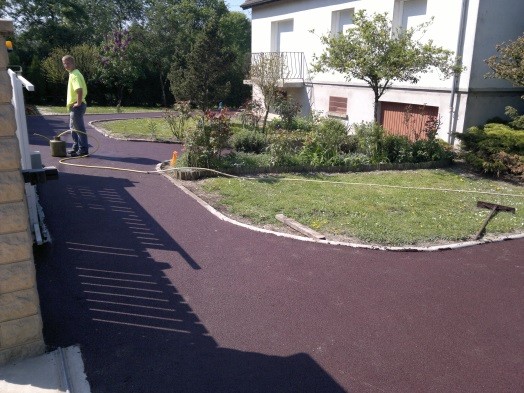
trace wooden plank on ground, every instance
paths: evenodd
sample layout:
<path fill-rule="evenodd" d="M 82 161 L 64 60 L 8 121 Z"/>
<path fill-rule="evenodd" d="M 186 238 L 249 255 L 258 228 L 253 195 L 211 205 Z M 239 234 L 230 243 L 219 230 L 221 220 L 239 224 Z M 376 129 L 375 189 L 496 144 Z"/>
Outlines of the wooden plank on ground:
<path fill-rule="evenodd" d="M 282 214 L 276 214 L 276 219 L 287 225 L 297 231 L 309 237 L 320 240 L 325 240 L 326 238 L 325 236 L 302 224 L 290 218 L 289 218 Z"/>

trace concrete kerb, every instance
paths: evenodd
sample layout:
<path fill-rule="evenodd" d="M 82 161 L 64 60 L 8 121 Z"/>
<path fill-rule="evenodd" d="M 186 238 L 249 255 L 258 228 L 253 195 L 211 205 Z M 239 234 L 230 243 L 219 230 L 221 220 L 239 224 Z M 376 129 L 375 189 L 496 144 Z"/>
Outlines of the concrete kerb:
<path fill-rule="evenodd" d="M 90 387 L 84 370 L 84 366 L 80 349 L 77 345 L 65 348 L 61 348 L 43 355 L 11 363 L 0 368 L 0 391 L 3 393 L 27 393 L 50 392 L 65 392 L 86 393 L 90 393 Z"/>
<path fill-rule="evenodd" d="M 431 246 L 424 247 L 414 246 L 386 246 L 347 242 L 328 240 L 322 240 L 270 230 L 243 223 L 230 218 L 217 210 L 187 188 L 177 179 L 175 179 L 167 174 L 163 173 L 163 176 L 185 193 L 214 215 L 221 220 L 231 223 L 238 226 L 258 232 L 271 234 L 282 237 L 303 241 L 329 245 L 376 250 L 389 251 L 427 252 L 449 250 L 456 249 L 490 243 L 524 238 L 524 233 L 518 234 L 503 235 L 490 238 Z M 157 164 L 156 169 L 161 170 L 163 166 L 168 164 L 168 160 L 164 162 Z"/>
<path fill-rule="evenodd" d="M 225 221 L 238 226 L 258 232 L 271 234 L 277 236 L 303 241 L 329 245 L 385 251 L 426 252 L 450 250 L 502 241 L 519 239 L 524 238 L 524 233 L 516 234 L 510 234 L 468 241 L 422 247 L 423 246 L 387 246 L 348 242 L 329 240 L 322 240 L 265 229 L 237 221 L 221 213 L 184 186 L 180 181 L 164 173 L 163 176 L 196 201 L 207 210 L 221 220 Z M 95 130 L 107 137 L 114 138 L 113 136 L 107 134 L 101 129 L 95 126 L 96 123 L 107 121 L 108 120 L 94 120 L 89 123 Z M 169 161 L 165 161 L 156 165 L 156 171 L 162 170 L 163 166 L 168 164 Z M 129 141 L 145 141 L 147 140 L 132 139 Z M 110 119 L 113 120 L 126 120 L 124 119 Z"/>

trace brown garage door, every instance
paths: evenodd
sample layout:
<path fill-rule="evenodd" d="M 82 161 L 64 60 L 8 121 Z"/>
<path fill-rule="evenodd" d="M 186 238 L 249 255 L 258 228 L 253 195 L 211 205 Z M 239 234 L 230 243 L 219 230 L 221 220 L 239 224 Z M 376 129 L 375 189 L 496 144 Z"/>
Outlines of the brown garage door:
<path fill-rule="evenodd" d="M 438 107 L 389 102 L 380 102 L 381 123 L 388 134 L 407 136 L 412 141 L 426 138 L 424 131 L 425 126 L 427 121 L 438 116 Z"/>

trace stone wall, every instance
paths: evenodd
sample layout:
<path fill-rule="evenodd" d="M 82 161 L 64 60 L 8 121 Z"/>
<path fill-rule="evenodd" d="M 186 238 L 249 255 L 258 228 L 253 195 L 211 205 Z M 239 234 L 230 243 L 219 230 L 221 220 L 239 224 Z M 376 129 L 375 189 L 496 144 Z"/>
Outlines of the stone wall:
<path fill-rule="evenodd" d="M 45 349 L 42 333 L 42 322 L 40 314 L 39 300 L 36 285 L 36 276 L 32 250 L 32 236 L 30 230 L 24 183 L 21 171 L 20 153 L 16 133 L 16 123 L 14 109 L 11 103 L 12 89 L 9 76 L 7 72 L 8 56 L 5 44 L 5 36 L 12 34 L 13 26 L 11 21 L 0 20 L 0 365 L 17 360 L 41 354 Z"/>

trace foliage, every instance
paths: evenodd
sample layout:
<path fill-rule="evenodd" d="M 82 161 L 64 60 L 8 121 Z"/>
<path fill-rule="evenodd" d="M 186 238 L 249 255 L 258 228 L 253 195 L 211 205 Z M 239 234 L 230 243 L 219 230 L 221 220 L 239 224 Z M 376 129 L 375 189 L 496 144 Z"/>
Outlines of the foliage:
<path fill-rule="evenodd" d="M 289 130 L 293 129 L 293 125 L 294 120 L 301 109 L 301 105 L 290 97 L 288 95 L 286 91 L 278 89 L 276 93 L 275 102 L 274 104 L 276 113 L 279 115 L 283 123 L 285 129 Z"/>
<path fill-rule="evenodd" d="M 510 82 L 515 86 L 524 86 L 524 33 L 514 41 L 508 41 L 496 46 L 497 55 L 492 56 L 485 61 L 491 70 L 485 77 L 504 79 Z M 524 129 L 524 115 L 519 115 L 515 108 L 509 106 L 505 108 L 505 114 L 512 119 L 510 126 L 519 129 Z"/>
<path fill-rule="evenodd" d="M 250 77 L 253 82 L 259 89 L 264 98 L 264 103 L 266 111 L 263 120 L 262 132 L 266 131 L 267 118 L 269 114 L 270 108 L 276 104 L 280 90 L 280 82 L 287 77 L 289 71 L 288 71 L 284 57 L 280 54 L 282 53 L 273 52 L 269 53 L 258 53 L 252 55 L 250 73 Z"/>
<path fill-rule="evenodd" d="M 158 129 L 158 125 L 155 121 L 151 120 L 149 120 L 148 123 L 148 130 L 150 134 L 150 136 L 152 140 L 156 140 L 157 138 Z"/>
<path fill-rule="evenodd" d="M 271 166 L 271 156 L 266 153 L 251 153 L 243 152 L 235 151 L 237 152 L 232 152 L 221 159 L 217 166 L 217 168 L 227 169 L 236 168 L 247 170 L 250 168 L 266 168 Z"/>
<path fill-rule="evenodd" d="M 383 145 L 385 159 L 389 162 L 394 163 L 401 163 L 412 162 L 413 157 L 412 154 L 412 145 L 408 138 L 404 136 L 392 135 L 385 135 Z"/>
<path fill-rule="evenodd" d="M 100 74 L 100 61 L 98 48 L 92 45 L 86 44 L 82 44 L 67 48 L 55 48 L 51 51 L 50 55 L 41 62 L 41 69 L 31 75 L 42 75 L 48 83 L 47 85 L 43 83 L 38 84 L 39 79 L 33 79 L 32 82 L 41 89 L 48 87 L 50 91 L 54 91 L 52 87 L 57 86 L 60 92 L 60 98 L 56 100 L 62 103 L 64 99 L 63 94 L 64 87 L 67 82 L 68 72 L 64 69 L 61 58 L 67 54 L 72 55 L 75 59 L 76 66 L 82 73 L 89 88 L 89 93 L 88 102 L 90 103 L 94 99 L 96 100 L 99 95 L 98 87 L 100 86 L 99 76 Z M 48 92 L 48 96 L 52 94 Z"/>
<path fill-rule="evenodd" d="M 112 57 L 102 51 L 107 36 L 116 31 L 128 31 L 132 39 L 125 52 L 126 62 L 115 59 L 119 69 L 125 68 L 134 70 L 119 81 L 116 75 L 104 70 L 104 79 L 99 71 L 91 82 L 86 79 L 90 92 L 89 102 L 98 105 L 106 105 L 111 102 L 118 102 L 123 95 L 127 105 L 153 105 L 160 104 L 166 107 L 175 101 L 169 90 L 168 74 L 172 64 L 185 69 L 197 38 L 211 18 L 219 19 L 220 34 L 224 36 L 226 46 L 235 54 L 235 58 L 223 70 L 232 86 L 231 92 L 220 100 L 228 104 L 238 105 L 250 94 L 250 87 L 243 86 L 245 54 L 249 52 L 250 38 L 249 21 L 243 13 L 230 13 L 223 0 L 125 0 L 58 0 L 48 1 L 26 0 L 3 0 L 7 7 L 1 9 L 2 15 L 15 21 L 14 51 L 10 55 L 11 64 L 21 65 L 27 79 L 38 84 L 35 93 L 28 96 L 28 100 L 33 100 L 37 104 L 47 103 L 56 104 L 64 101 L 64 84 L 40 78 L 41 70 L 39 64 L 52 55 L 53 49 L 62 48 L 68 51 L 83 44 L 98 48 L 98 56 Z M 87 67 L 81 66 L 81 71 L 87 74 Z"/>
<path fill-rule="evenodd" d="M 240 115 L 239 115 L 241 122 L 243 128 L 247 128 L 253 130 L 258 130 L 260 121 L 263 115 L 263 105 L 260 101 L 256 100 L 247 100 L 240 109 Z"/>
<path fill-rule="evenodd" d="M 325 118 L 320 123 L 308 136 L 305 140 L 303 149 L 301 153 L 307 160 L 310 165 L 340 165 L 339 157 L 344 151 L 344 147 L 348 146 L 348 130 L 345 124 L 335 119 Z"/>
<path fill-rule="evenodd" d="M 193 49 L 187 57 L 187 67 L 175 66 L 170 73 L 171 89 L 176 99 L 192 100 L 200 109 L 205 111 L 224 99 L 229 94 L 231 87 L 228 77 L 228 66 L 234 59 L 234 53 L 226 45 L 223 37 L 219 29 L 219 22 L 217 18 L 211 18 L 207 23 L 202 33 L 198 35 Z"/>
<path fill-rule="evenodd" d="M 454 73 L 460 73 L 462 69 L 455 60 L 452 52 L 434 45 L 432 41 L 422 42 L 418 35 L 422 36 L 431 22 L 425 23 L 409 29 L 394 29 L 392 23 L 387 14 L 375 14 L 368 16 L 363 9 L 354 15 L 354 26 L 345 32 L 335 35 L 325 35 L 321 37 L 322 44 L 326 47 L 324 51 L 319 57 L 315 57 L 314 70 L 323 72 L 333 70 L 344 74 L 348 82 L 353 78 L 362 80 L 370 86 L 374 93 L 375 115 L 375 121 L 378 121 L 378 103 L 380 98 L 395 81 L 417 83 L 421 75 L 434 68 L 438 69 L 446 79 Z"/>
<path fill-rule="evenodd" d="M 117 106 L 121 106 L 124 92 L 132 90 L 134 82 L 139 77 L 139 68 L 133 60 L 130 45 L 132 41 L 132 34 L 127 30 L 114 30 L 112 34 L 108 35 L 101 49 L 101 79 L 107 85 L 113 86 L 116 90 L 116 102 Z"/>
<path fill-rule="evenodd" d="M 188 165 L 194 167 L 216 167 L 219 159 L 223 151 L 228 145 L 229 139 L 231 136 L 231 126 L 230 122 L 231 116 L 227 109 L 224 109 L 219 112 L 206 111 L 203 116 L 199 121 L 196 127 L 187 129 L 186 131 L 185 144 L 186 153 Z"/>
<path fill-rule="evenodd" d="M 93 83 L 97 78 L 100 69 L 100 65 L 98 53 L 98 49 L 94 46 L 86 44 L 82 44 L 69 48 L 70 49 L 59 47 L 53 49 L 48 57 L 42 61 L 42 68 L 47 80 L 53 83 L 62 84 L 66 83 L 68 78 L 68 74 L 62 63 L 62 57 L 70 53 L 75 59 L 76 67 L 80 70 L 86 81 L 89 84 Z"/>
<path fill-rule="evenodd" d="M 188 121 L 191 117 L 191 107 L 189 101 L 181 101 L 174 104 L 172 109 L 168 108 L 165 109 L 163 115 L 164 120 L 166 121 L 174 137 L 179 141 L 183 141 L 185 138 L 185 132 Z"/>
<path fill-rule="evenodd" d="M 296 165 L 302 162 L 298 154 L 301 150 L 304 143 L 305 136 L 301 133 L 295 132 L 292 133 L 279 131 L 275 131 L 268 135 L 268 142 L 269 144 L 268 151 L 271 157 L 271 164 L 275 166 L 291 166 Z"/>
<path fill-rule="evenodd" d="M 353 128 L 358 141 L 358 151 L 367 155 L 371 160 L 374 163 L 382 162 L 384 160 L 383 151 L 383 146 L 385 131 L 381 125 L 375 122 L 361 122 L 353 125 Z"/>
<path fill-rule="evenodd" d="M 524 130 L 524 115 L 519 115 L 517 109 L 514 108 L 508 105 L 505 109 L 505 113 L 511 120 L 509 123 L 510 126 L 516 129 Z"/>
<path fill-rule="evenodd" d="M 520 177 L 524 176 L 523 168 L 524 156 L 524 132 L 512 129 L 508 126 L 501 124 L 487 124 L 483 127 L 472 127 L 465 133 L 456 134 L 457 138 L 462 141 L 462 149 L 465 154 L 465 160 L 477 169 L 489 174 L 499 176 L 502 174 L 509 173 Z"/>
<path fill-rule="evenodd" d="M 510 82 L 515 86 L 524 86 L 524 34 L 513 41 L 508 41 L 496 46 L 497 55 L 492 56 L 485 61 L 491 70 L 492 71 L 485 76 L 492 78 L 496 78 L 508 80 Z"/>
<path fill-rule="evenodd" d="M 412 162 L 416 163 L 421 162 L 437 161 L 445 159 L 450 159 L 453 157 L 453 153 L 451 147 L 443 141 L 435 139 L 431 140 L 427 139 L 425 140 L 419 140 L 414 142 L 412 146 L 412 155 L 413 157 Z"/>
<path fill-rule="evenodd" d="M 229 74 L 228 79 L 231 84 L 230 95 L 223 101 L 229 106 L 238 107 L 250 97 L 252 96 L 252 87 L 243 83 L 247 73 L 246 66 L 246 58 L 251 52 L 251 23 L 244 13 L 240 12 L 231 12 L 224 15 L 220 20 L 220 30 L 222 33 L 226 44 L 232 51 L 234 60 L 229 64 L 228 71 Z"/>
<path fill-rule="evenodd" d="M 244 130 L 235 133 L 231 138 L 231 145 L 237 152 L 256 153 L 258 154 L 261 153 L 266 149 L 267 145 L 266 137 L 262 134 L 251 130 Z"/>

